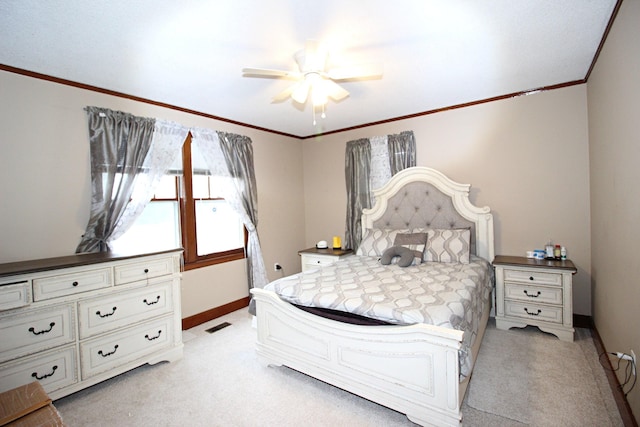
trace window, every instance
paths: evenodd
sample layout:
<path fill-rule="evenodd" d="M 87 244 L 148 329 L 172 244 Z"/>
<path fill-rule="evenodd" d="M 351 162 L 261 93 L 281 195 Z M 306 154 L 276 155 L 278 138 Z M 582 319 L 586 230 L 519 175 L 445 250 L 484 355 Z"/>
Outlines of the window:
<path fill-rule="evenodd" d="M 131 228 L 111 245 L 114 251 L 136 251 L 145 252 L 184 247 L 185 270 L 244 258 L 247 238 L 247 234 L 241 219 L 225 200 L 216 193 L 225 178 L 210 176 L 200 154 L 191 146 L 191 135 L 189 134 L 183 146 L 182 153 L 169 171 L 163 178 L 152 199 Z M 181 173 L 188 170 L 192 173 Z"/>

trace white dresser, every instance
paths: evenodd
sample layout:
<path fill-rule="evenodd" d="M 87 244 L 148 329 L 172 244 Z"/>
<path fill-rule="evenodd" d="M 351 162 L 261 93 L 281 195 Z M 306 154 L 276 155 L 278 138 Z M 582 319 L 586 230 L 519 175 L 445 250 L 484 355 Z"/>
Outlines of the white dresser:
<path fill-rule="evenodd" d="M 329 265 L 348 256 L 352 255 L 353 251 L 349 249 L 345 250 L 328 248 L 324 249 L 314 248 L 309 248 L 298 252 L 301 257 L 301 268 L 302 272 L 322 266 Z"/>
<path fill-rule="evenodd" d="M 0 264 L 0 392 L 37 380 L 52 399 L 57 399 L 147 363 L 154 364 L 163 361 L 173 361 L 182 357 L 181 314 L 180 288 L 182 249 L 156 253 L 132 256 L 120 256 L 107 253 L 85 254 L 31 261 Z"/>
<path fill-rule="evenodd" d="M 543 331 L 554 334 L 563 341 L 573 341 L 574 335 L 572 301 L 572 276 L 577 271 L 574 264 L 569 260 L 540 260 L 511 256 L 496 256 L 493 262 L 496 276 L 496 328 L 505 330 L 513 327 L 536 326 Z"/>

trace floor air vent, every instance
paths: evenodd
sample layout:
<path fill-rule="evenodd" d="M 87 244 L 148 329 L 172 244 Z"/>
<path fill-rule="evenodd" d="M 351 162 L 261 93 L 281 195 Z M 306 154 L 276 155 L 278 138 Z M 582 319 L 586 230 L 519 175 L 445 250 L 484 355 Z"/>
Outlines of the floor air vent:
<path fill-rule="evenodd" d="M 224 322 L 220 324 L 205 330 L 205 331 L 209 333 L 213 333 L 218 331 L 226 327 L 231 325 L 231 324 L 227 322 Z"/>

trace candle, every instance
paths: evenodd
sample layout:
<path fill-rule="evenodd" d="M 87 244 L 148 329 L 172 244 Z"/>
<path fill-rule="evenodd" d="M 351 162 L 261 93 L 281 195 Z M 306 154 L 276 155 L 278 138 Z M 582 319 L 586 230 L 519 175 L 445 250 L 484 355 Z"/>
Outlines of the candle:
<path fill-rule="evenodd" d="M 341 249 L 341 238 L 338 236 L 334 236 L 333 239 L 333 249 Z"/>

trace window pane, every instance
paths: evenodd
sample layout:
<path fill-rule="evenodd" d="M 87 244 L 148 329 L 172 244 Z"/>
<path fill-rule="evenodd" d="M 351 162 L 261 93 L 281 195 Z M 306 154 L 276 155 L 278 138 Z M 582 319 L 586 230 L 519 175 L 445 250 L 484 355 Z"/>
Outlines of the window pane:
<path fill-rule="evenodd" d="M 154 197 L 158 199 L 177 199 L 177 194 L 176 177 L 174 176 L 166 175 L 162 177 L 162 178 L 155 191 Z"/>
<path fill-rule="evenodd" d="M 244 227 L 239 217 L 224 200 L 205 200 L 201 201 L 196 201 L 196 230 L 197 252 L 198 256 L 206 255 L 212 253 L 225 251 L 244 247 Z"/>
<path fill-rule="evenodd" d="M 153 201 L 148 204 L 143 212 L 129 230 L 122 236 L 111 244 L 112 249 L 117 252 L 134 252 L 141 253 L 169 249 L 178 248 L 182 246 L 180 237 L 179 224 L 179 210 L 177 201 Z"/>
<path fill-rule="evenodd" d="M 202 175 L 192 175 L 192 181 L 193 199 L 200 199 L 204 198 L 205 199 L 210 198 L 209 191 L 209 177 Z"/>

